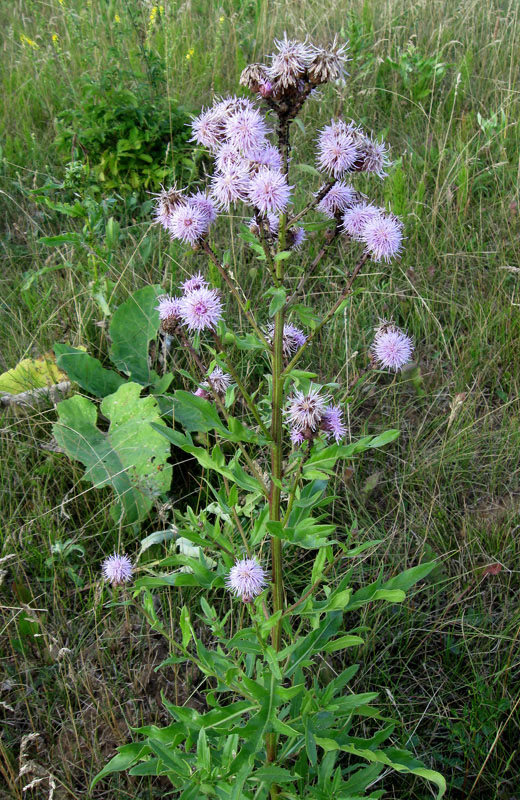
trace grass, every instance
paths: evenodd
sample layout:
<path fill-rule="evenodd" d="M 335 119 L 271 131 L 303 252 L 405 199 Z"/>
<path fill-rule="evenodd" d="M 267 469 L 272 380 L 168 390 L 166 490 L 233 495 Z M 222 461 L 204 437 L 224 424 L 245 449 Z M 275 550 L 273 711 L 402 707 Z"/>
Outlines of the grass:
<path fill-rule="evenodd" d="M 235 91 L 242 66 L 270 51 L 273 37 L 286 31 L 324 41 L 336 32 L 351 40 L 350 79 L 309 103 L 302 118 L 306 131 L 295 130 L 294 175 L 298 177 L 297 195 L 312 179 L 296 171 L 298 162 L 312 161 L 312 131 L 334 113 L 352 117 L 386 136 L 396 163 L 375 199 L 386 202 L 405 219 L 407 240 L 403 259 L 391 270 L 375 270 L 360 283 L 365 289 L 326 330 L 307 361 L 323 380 L 335 378 L 349 387 L 352 436 L 398 426 L 402 433 L 397 443 L 338 476 L 334 516 L 339 525 L 356 519 L 360 537 L 384 539 L 376 558 L 363 560 L 356 574 L 360 584 L 381 568 L 389 575 L 427 556 L 441 559 L 432 581 L 407 603 L 365 619 L 371 630 L 362 652 L 358 690 L 380 688 L 386 711 L 404 721 L 412 750 L 447 775 L 450 799 L 513 800 L 520 784 L 519 752 L 520 618 L 518 567 L 520 287 L 519 283 L 518 108 L 519 41 L 517 4 L 502 2 L 430 3 L 399 0 L 344 3 L 241 1 L 171 3 L 152 27 L 147 3 L 17 0 L 0 9 L 4 41 L 1 217 L 4 230 L 0 364 L 6 370 L 25 357 L 49 351 L 56 340 L 86 345 L 94 355 L 107 353 L 106 326 L 92 292 L 92 265 L 84 248 L 42 246 L 38 238 L 81 228 L 81 223 L 33 201 L 30 190 L 63 178 L 69 156 L 55 145 L 57 115 L 81 102 L 82 78 L 101 75 L 111 48 L 123 66 L 146 82 L 150 63 L 143 56 L 144 44 L 164 60 L 167 101 L 195 110 L 217 93 Z M 161 640 L 128 611 L 108 606 L 109 595 L 99 584 L 99 560 L 119 544 L 134 553 L 140 538 L 169 518 L 153 519 L 140 535 L 115 527 L 108 514 L 109 494 L 81 482 L 81 470 L 50 449 L 53 409 L 3 412 L 1 482 L 3 547 L 1 708 L 7 723 L 1 743 L 0 797 L 21 798 L 30 779 L 43 777 L 33 796 L 46 797 L 50 772 L 56 785 L 55 798 L 86 798 L 90 779 L 129 735 L 128 725 L 167 722 L 159 692 L 180 701 L 200 702 L 198 675 L 176 669 L 153 671 L 166 654 Z M 201 259 L 181 252 L 150 226 L 147 209 L 118 200 L 122 236 L 109 260 L 105 250 L 96 258 L 106 267 L 114 304 L 145 283 L 174 284 Z M 376 319 L 391 316 L 415 337 L 419 368 L 403 376 L 360 379 Z M 305 303 L 322 307 L 337 292 L 349 255 L 339 247 L 307 290 Z M 257 262 L 235 234 L 231 253 L 246 293 L 260 299 L 266 286 Z M 93 797 L 149 797 L 162 796 L 165 787 L 121 777 L 97 786 Z M 426 799 L 424 783 L 395 780 L 387 796 Z M 197 484 L 183 476 L 175 488 L 175 502 L 198 504 Z M 165 614 L 174 630 L 183 599 L 172 593 Z M 35 732 L 42 738 L 24 743 L 21 763 L 35 762 L 24 777 L 17 778 L 22 737 Z M 228 225 L 222 223 L 217 244 L 224 244 Z M 297 568 L 287 578 L 298 585 Z"/>

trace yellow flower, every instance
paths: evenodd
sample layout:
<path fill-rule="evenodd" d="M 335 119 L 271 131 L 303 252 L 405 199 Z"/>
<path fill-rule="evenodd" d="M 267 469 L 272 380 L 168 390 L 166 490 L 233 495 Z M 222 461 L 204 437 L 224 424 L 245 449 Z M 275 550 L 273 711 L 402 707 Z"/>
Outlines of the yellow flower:
<path fill-rule="evenodd" d="M 64 0 L 58 0 L 59 4 L 63 6 L 64 2 Z"/>
<path fill-rule="evenodd" d="M 150 25 L 152 25 L 154 22 L 155 18 L 157 14 L 157 6 L 154 6 L 151 11 L 149 18 Z"/>
<path fill-rule="evenodd" d="M 220 16 L 219 19 L 219 23 L 221 24 L 225 21 L 225 17 L 224 16 Z"/>
<path fill-rule="evenodd" d="M 53 35 L 52 33 L 52 42 L 55 49 L 58 50 L 59 48 L 59 38 L 58 34 L 54 33 Z"/>
<path fill-rule="evenodd" d="M 27 45 L 33 49 L 39 49 L 39 45 L 34 41 L 29 38 L 23 34 L 21 34 L 20 37 L 20 41 L 23 45 Z"/>
<path fill-rule="evenodd" d="M 161 5 L 159 7 L 160 14 L 163 15 L 164 13 L 164 7 L 165 6 Z"/>
<path fill-rule="evenodd" d="M 120 23 L 121 21 L 119 14 L 116 13 L 114 17 L 114 21 L 117 23 Z"/>
<path fill-rule="evenodd" d="M 194 48 L 190 48 L 187 53 L 186 55 L 186 59 L 189 60 L 191 59 L 194 54 L 195 51 Z"/>

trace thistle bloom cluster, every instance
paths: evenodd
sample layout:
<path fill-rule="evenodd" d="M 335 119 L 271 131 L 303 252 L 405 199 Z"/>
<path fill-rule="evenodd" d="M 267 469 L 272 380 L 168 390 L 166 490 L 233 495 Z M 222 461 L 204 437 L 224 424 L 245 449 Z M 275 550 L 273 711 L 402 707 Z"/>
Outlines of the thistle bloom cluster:
<path fill-rule="evenodd" d="M 402 248 L 403 232 L 403 226 L 399 219 L 391 214 L 387 214 L 384 209 L 365 202 L 361 202 L 348 208 L 343 215 L 343 230 L 353 239 L 365 244 L 365 251 L 375 261 L 382 261 L 389 262 L 400 254 Z"/>
<path fill-rule="evenodd" d="M 245 558 L 237 561 L 231 569 L 226 582 L 226 586 L 236 597 L 240 597 L 245 602 L 249 602 L 256 596 L 261 593 L 266 585 L 265 573 L 262 567 L 255 558 Z"/>
<path fill-rule="evenodd" d="M 290 437 L 293 445 L 300 445 L 305 441 L 312 441 L 321 430 L 327 438 L 331 435 L 338 444 L 344 437 L 347 431 L 343 418 L 343 412 L 339 406 L 330 404 L 330 397 L 321 395 L 318 388 L 312 386 L 307 393 L 297 390 L 290 399 L 285 412 L 290 428 Z"/>
<path fill-rule="evenodd" d="M 129 557 L 125 554 L 121 555 L 115 553 L 107 558 L 102 562 L 102 571 L 105 579 L 114 586 L 126 583 L 131 580 L 133 573 L 133 566 Z"/>
<path fill-rule="evenodd" d="M 173 297 L 169 295 L 165 295 L 159 298 L 159 302 L 156 308 L 159 312 L 162 331 L 169 334 L 176 332 L 180 325 L 186 326 L 190 332 L 215 329 L 217 323 L 222 316 L 222 303 L 217 289 L 210 288 L 207 282 L 200 273 L 190 278 L 181 285 L 183 293 L 181 297 Z"/>
<path fill-rule="evenodd" d="M 221 368 L 217 366 L 212 371 L 207 377 L 207 380 L 203 381 L 201 385 L 194 393 L 194 395 L 206 399 L 210 399 L 212 391 L 220 397 L 224 397 L 228 388 L 231 384 L 231 376 L 223 372 Z"/>
<path fill-rule="evenodd" d="M 155 212 L 155 221 L 168 231 L 172 237 L 193 246 L 208 233 L 210 225 L 214 223 L 217 217 L 217 211 L 211 199 L 203 192 L 199 192 L 186 196 L 184 190 L 180 190 L 175 186 L 167 190 L 163 189 L 157 196 Z"/>
<path fill-rule="evenodd" d="M 375 363 L 381 367 L 396 371 L 403 368 L 406 364 L 410 363 L 414 348 L 411 338 L 404 333 L 397 327 L 391 323 L 384 322 L 377 328 L 371 350 Z"/>

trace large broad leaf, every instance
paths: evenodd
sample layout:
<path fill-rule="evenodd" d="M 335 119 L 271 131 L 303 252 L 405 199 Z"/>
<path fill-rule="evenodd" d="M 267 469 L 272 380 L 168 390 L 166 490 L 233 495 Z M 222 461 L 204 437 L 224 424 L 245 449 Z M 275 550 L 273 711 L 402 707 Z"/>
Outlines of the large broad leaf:
<path fill-rule="evenodd" d="M 15 395 L 33 389 L 51 386 L 67 379 L 67 375 L 57 368 L 51 353 L 38 358 L 26 358 L 19 362 L 15 367 L 0 375 L 0 392 Z"/>
<path fill-rule="evenodd" d="M 155 499 L 168 491 L 171 481 L 171 466 L 165 466 L 170 450 L 168 443 L 150 424 L 162 425 L 155 398 L 151 397 L 140 398 L 141 386 L 130 382 L 123 385 L 113 394 L 105 398 L 101 405 L 101 411 L 110 421 L 110 428 L 106 434 L 96 426 L 97 416 L 96 406 L 85 397 L 78 395 L 59 404 L 58 409 L 59 420 L 54 426 L 54 435 L 58 443 L 71 458 L 81 461 L 86 466 L 85 477 L 96 487 L 111 485 L 117 497 L 110 511 L 114 519 L 131 523 L 140 521 L 147 515 Z"/>
<path fill-rule="evenodd" d="M 120 385 L 125 382 L 124 378 L 114 371 L 104 368 L 99 360 L 89 355 L 83 350 L 58 342 L 54 347 L 58 366 L 66 372 L 68 377 L 86 391 L 98 397 L 104 397 L 117 391 Z"/>
<path fill-rule="evenodd" d="M 110 334 L 112 341 L 110 356 L 117 369 L 130 376 L 132 380 L 145 385 L 156 382 L 159 376 L 150 368 L 148 358 L 149 342 L 157 336 L 159 329 L 159 315 L 156 309 L 157 299 L 163 292 L 160 286 L 147 286 L 133 293 L 114 313 L 110 327 Z"/>

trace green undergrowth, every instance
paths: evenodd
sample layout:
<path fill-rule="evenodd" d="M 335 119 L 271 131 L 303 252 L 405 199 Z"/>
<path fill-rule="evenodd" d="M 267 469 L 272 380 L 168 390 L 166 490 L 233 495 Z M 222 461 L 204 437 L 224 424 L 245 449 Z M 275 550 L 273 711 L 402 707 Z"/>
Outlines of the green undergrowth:
<path fill-rule="evenodd" d="M 175 171 L 171 145 L 177 108 L 195 112 L 216 94 L 235 92 L 242 67 L 269 51 L 273 35 L 309 35 L 323 41 L 335 33 L 350 39 L 352 59 L 346 83 L 310 100 L 294 137 L 292 183 L 315 187 L 318 178 L 297 169 L 312 152 L 314 130 L 326 121 L 325 108 L 370 124 L 390 143 L 394 166 L 374 197 L 404 218 L 406 239 L 403 257 L 391 270 L 374 265 L 347 306 L 322 333 L 304 364 L 323 380 L 335 379 L 344 386 L 351 437 L 399 427 L 401 437 L 382 452 L 370 451 L 335 477 L 334 522 L 356 540 L 382 539 L 376 552 L 359 560 L 356 576 L 360 583 L 436 557 L 439 565 L 406 604 L 371 615 L 365 645 L 347 657 L 363 665 L 352 686 L 356 692 L 392 686 L 378 699 L 387 714 L 402 719 L 410 737 L 404 744 L 448 777 L 450 800 L 512 800 L 518 790 L 520 584 L 518 580 L 520 287 L 518 165 L 518 7 L 503 2 L 445 2 L 268 3 L 257 0 L 165 4 L 164 12 L 146 2 L 17 1 L 0 8 L 4 39 L 3 102 L 0 213 L 3 227 L 0 314 L 1 372 L 25 358 L 50 352 L 56 342 L 82 346 L 108 366 L 109 325 L 116 309 L 138 288 L 160 284 L 168 291 L 193 271 L 204 270 L 219 284 L 202 254 L 187 254 L 150 223 L 150 185 L 141 177 L 137 188 L 111 175 L 109 187 L 72 137 L 64 148 L 63 112 L 80 110 L 86 81 L 98 86 L 106 76 L 108 52 L 119 60 L 122 84 L 129 78 L 160 112 L 163 164 Z M 100 583 L 100 561 L 116 548 L 136 556 L 143 536 L 168 527 L 172 510 L 156 504 L 141 530 L 113 523 L 111 491 L 82 482 L 83 468 L 57 451 L 51 432 L 56 410 L 45 407 L 2 411 L 0 477 L 3 581 L 0 710 L 8 724 L 0 744 L 0 798 L 22 798 L 23 779 L 18 779 L 20 742 L 30 732 L 42 737 L 27 744 L 26 761 L 33 760 L 56 782 L 55 799 L 85 797 L 90 780 L 128 737 L 128 725 L 169 724 L 160 697 L 203 708 L 202 676 L 180 665 L 154 670 L 168 656 L 159 638 Z M 415 338 L 417 366 L 397 377 L 366 372 L 368 347 L 379 318 L 392 318 Z M 247 295 L 261 297 L 266 287 L 262 263 L 222 218 L 213 239 L 218 250 L 230 249 L 231 263 Z M 210 502 L 206 486 L 193 463 L 174 451 L 171 505 L 200 509 Z M 319 308 L 338 292 L 351 255 L 340 243 L 300 301 Z M 166 786 L 119 775 L 95 787 L 91 797 L 163 797 Z M 164 593 L 163 618 L 176 635 L 181 605 L 198 606 L 197 591 L 184 588 Z M 387 797 L 427 800 L 425 785 L 402 778 L 389 787 Z M 183 348 L 174 344 L 175 387 L 193 389 L 177 370 L 189 368 Z M 204 158 L 191 152 L 181 169 L 197 181 L 204 172 Z M 324 664 L 318 680 L 326 681 L 348 662 L 342 655 Z M 297 596 L 301 583 L 297 561 L 289 566 L 288 592 Z M 244 376 L 250 368 L 247 352 L 235 350 L 236 367 Z M 310 265 L 315 245 L 312 231 L 301 264 Z M 145 564 L 162 555 L 160 544 L 142 554 Z M 229 320 L 241 324 L 232 300 L 226 300 Z M 225 610 L 231 601 L 221 593 L 212 600 Z M 34 791 L 47 798 L 49 776 Z M 160 86 L 153 90 L 156 64 L 161 64 Z"/>

